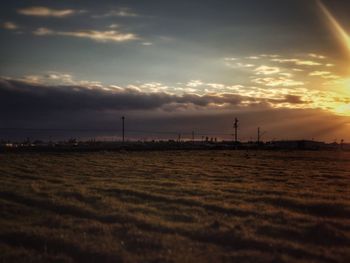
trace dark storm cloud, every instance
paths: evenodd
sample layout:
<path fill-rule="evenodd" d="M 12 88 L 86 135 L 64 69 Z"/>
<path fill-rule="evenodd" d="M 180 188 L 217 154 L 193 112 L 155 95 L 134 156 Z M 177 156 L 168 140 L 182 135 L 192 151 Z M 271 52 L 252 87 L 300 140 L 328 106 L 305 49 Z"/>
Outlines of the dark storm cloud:
<path fill-rule="evenodd" d="M 100 87 L 68 86 L 48 86 L 39 84 L 35 84 L 17 80 L 0 79 L 0 109 L 2 117 L 7 116 L 8 119 L 15 118 L 22 114 L 26 115 L 45 114 L 62 111 L 67 112 L 92 111 L 109 111 L 132 110 L 151 110 L 162 109 L 168 111 L 175 111 L 180 108 L 185 108 L 192 105 L 200 108 L 209 109 L 213 106 L 223 105 L 227 108 L 238 108 L 242 106 L 242 102 L 249 106 L 258 103 L 262 104 L 267 103 L 305 103 L 297 96 L 286 95 L 286 97 L 281 99 L 271 99 L 267 100 L 235 94 L 209 94 L 201 96 L 196 94 L 186 93 L 182 95 L 174 95 L 162 92 L 156 92 L 148 93 L 129 88 L 126 88 L 114 91 L 113 88 L 106 90 Z"/>
<path fill-rule="evenodd" d="M 192 104 L 198 106 L 205 107 L 212 103 L 217 104 L 227 103 L 233 105 L 238 105 L 244 97 L 237 95 L 230 95 L 223 97 L 211 95 L 200 96 L 195 94 L 175 95 L 160 92 L 154 93 L 146 93 L 127 88 L 120 91 L 113 92 L 98 88 L 91 88 L 80 86 L 46 86 L 37 84 L 33 84 L 21 81 L 0 79 L 0 110 L 12 113 L 19 112 L 47 112 L 64 110 L 69 111 L 90 110 L 94 111 L 117 110 L 151 110 L 159 108 L 165 105 L 174 103 L 181 104 Z"/>
<path fill-rule="evenodd" d="M 56 111 L 63 110 L 67 111 L 90 110 L 95 110 L 99 111 L 108 110 L 135 109 L 154 109 L 179 98 L 162 93 L 150 94 L 127 90 L 121 92 L 113 93 L 95 88 L 90 89 L 80 86 L 46 86 L 18 81 L 8 80 L 1 79 L 0 82 L 0 110 L 8 110 L 20 112 L 23 111 Z"/>

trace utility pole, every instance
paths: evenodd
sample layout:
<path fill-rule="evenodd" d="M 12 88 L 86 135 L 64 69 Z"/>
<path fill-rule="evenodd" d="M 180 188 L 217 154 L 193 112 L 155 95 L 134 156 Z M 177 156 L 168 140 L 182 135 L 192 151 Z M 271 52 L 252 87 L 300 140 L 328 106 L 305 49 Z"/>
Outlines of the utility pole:
<path fill-rule="evenodd" d="M 125 123 L 125 118 L 126 117 L 122 116 L 122 141 L 124 144 L 125 138 L 125 128 L 124 121 Z"/>
<path fill-rule="evenodd" d="M 239 125 L 238 124 L 239 122 L 237 118 L 235 118 L 234 126 L 235 134 L 234 133 L 235 140 L 236 145 L 238 141 L 238 129 Z"/>
<path fill-rule="evenodd" d="M 258 127 L 257 134 L 257 142 L 258 146 L 259 144 L 264 142 L 261 141 L 263 135 L 264 136 L 266 133 L 266 131 L 261 131 L 260 127 Z"/>

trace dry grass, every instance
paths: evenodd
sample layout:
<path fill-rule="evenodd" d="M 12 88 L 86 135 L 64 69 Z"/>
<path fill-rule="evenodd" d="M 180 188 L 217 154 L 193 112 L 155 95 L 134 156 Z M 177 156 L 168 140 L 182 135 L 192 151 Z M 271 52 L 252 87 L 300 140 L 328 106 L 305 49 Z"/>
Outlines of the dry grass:
<path fill-rule="evenodd" d="M 251 152 L 247 154 L 242 151 L 180 152 L 155 152 L 36 154 L 14 154 L 0 155 L 0 261 L 7 262 L 234 262 L 350 262 L 350 153 L 331 152 Z"/>

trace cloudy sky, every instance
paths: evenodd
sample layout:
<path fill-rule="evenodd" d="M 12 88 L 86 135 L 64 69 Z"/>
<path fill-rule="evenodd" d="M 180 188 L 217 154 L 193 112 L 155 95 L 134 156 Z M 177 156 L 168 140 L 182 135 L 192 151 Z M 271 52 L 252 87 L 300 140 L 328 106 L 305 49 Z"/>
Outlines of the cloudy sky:
<path fill-rule="evenodd" d="M 126 115 L 129 138 L 174 138 L 179 132 L 185 137 L 194 131 L 199 138 L 207 135 L 226 139 L 231 138 L 234 117 L 240 120 L 240 140 L 255 139 L 258 125 L 264 130 L 264 139 L 311 139 L 333 141 L 343 139 L 350 141 L 350 39 L 347 34 L 350 30 L 350 3 L 345 0 L 322 1 L 288 0 L 210 0 L 206 1 L 188 0 L 184 1 L 152 0 L 147 1 L 37 0 L 12 0 L 2 2 L 0 13 L 0 137 L 22 136 L 39 137 L 44 135 L 58 137 L 63 133 L 80 138 L 106 136 L 119 137 L 120 117 Z"/>

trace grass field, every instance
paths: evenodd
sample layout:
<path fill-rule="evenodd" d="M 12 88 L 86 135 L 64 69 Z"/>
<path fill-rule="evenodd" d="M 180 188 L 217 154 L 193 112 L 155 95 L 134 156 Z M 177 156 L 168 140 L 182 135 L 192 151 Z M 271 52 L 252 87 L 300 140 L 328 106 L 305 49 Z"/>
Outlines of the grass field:
<path fill-rule="evenodd" d="M 350 153 L 336 152 L 296 152 L 192 151 L 178 152 L 126 152 L 45 154 L 25 153 L 0 155 L 0 262 L 219 262 L 350 262 Z"/>

